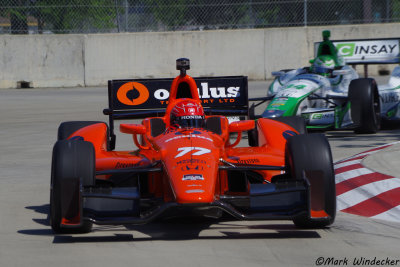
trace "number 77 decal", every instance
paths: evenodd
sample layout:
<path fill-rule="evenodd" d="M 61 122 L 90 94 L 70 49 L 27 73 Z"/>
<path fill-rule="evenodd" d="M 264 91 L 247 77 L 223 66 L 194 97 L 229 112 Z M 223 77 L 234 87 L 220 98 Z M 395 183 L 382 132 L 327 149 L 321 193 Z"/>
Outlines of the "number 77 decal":
<path fill-rule="evenodd" d="M 174 157 L 177 158 L 183 156 L 188 153 L 192 151 L 195 151 L 191 154 L 194 156 L 197 156 L 209 153 L 212 151 L 209 149 L 204 148 L 200 147 L 182 147 L 177 149 L 177 151 L 181 151 Z"/>

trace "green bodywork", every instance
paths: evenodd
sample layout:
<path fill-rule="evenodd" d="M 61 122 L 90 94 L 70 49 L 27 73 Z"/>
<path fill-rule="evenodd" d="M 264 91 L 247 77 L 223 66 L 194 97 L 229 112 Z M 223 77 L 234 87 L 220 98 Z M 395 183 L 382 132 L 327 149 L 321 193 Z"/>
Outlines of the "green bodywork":
<path fill-rule="evenodd" d="M 314 92 L 319 90 L 321 88 L 319 87 L 315 89 L 302 96 L 297 98 L 295 97 L 278 97 L 273 99 L 269 104 L 266 109 L 267 110 L 277 110 L 284 111 L 283 115 L 281 116 L 295 116 L 297 113 L 298 108 L 302 101 L 308 97 Z M 294 88 L 300 90 L 306 87 L 306 85 L 289 85 L 284 88 L 286 89 L 290 89 Z"/>
<path fill-rule="evenodd" d="M 277 110 L 284 111 L 283 115 L 281 116 L 295 116 L 297 112 L 298 107 L 300 104 L 308 95 L 305 95 L 305 96 L 298 98 L 289 97 L 288 99 L 283 102 L 280 98 L 276 98 L 271 101 L 267 108 L 267 110 Z"/>
<path fill-rule="evenodd" d="M 300 97 L 293 97 L 282 95 L 275 96 L 270 102 L 265 111 L 270 111 L 270 116 L 296 116 L 298 112 L 299 107 L 303 101 L 315 92 L 321 89 L 321 87 L 320 87 L 308 92 Z M 347 127 L 343 125 L 345 116 L 350 112 L 351 102 L 347 102 L 342 105 L 336 106 L 332 112 L 334 113 L 333 122 L 331 123 L 316 125 L 307 125 L 307 129 L 318 129 L 322 130 L 333 129 L 342 129 Z M 334 60 L 335 67 L 340 67 L 344 65 L 342 58 L 338 54 L 336 47 L 329 39 L 330 35 L 330 31 L 323 31 L 322 36 L 323 40 L 319 45 L 317 53 L 317 57 L 321 56 L 322 59 L 325 56 L 330 56 L 330 58 Z M 285 86 L 278 75 L 270 85 L 268 89 L 268 95 L 274 95 L 274 88 L 284 86 L 284 87 L 279 90 L 294 89 L 303 89 L 308 85 L 296 84 L 289 84 Z M 307 123 L 311 118 L 318 119 L 317 117 L 311 117 L 321 115 L 325 112 L 317 112 L 313 113 L 301 114 L 306 119 Z M 332 86 L 335 86 L 339 84 L 343 81 L 343 77 L 341 76 Z M 272 111 L 277 111 L 276 115 Z M 314 62 L 314 59 L 309 62 Z"/>
<path fill-rule="evenodd" d="M 300 97 L 287 97 L 283 96 L 277 97 L 271 100 L 266 109 L 267 110 L 280 111 L 282 112 L 281 116 L 296 116 L 298 112 L 298 109 L 301 103 L 312 94 L 322 88 L 320 87 L 315 89 Z M 347 102 L 342 106 L 336 106 L 334 110 L 334 121 L 333 123 L 317 125 L 306 125 L 307 129 L 323 130 L 332 129 L 338 129 L 342 128 L 343 120 L 347 113 L 350 112 L 351 102 Z M 307 85 L 296 84 L 298 85 L 289 85 L 283 89 L 303 89 Z M 318 114 L 323 114 L 323 112 L 314 112 L 316 113 L 301 114 L 308 122 L 311 116 L 318 116 Z"/>

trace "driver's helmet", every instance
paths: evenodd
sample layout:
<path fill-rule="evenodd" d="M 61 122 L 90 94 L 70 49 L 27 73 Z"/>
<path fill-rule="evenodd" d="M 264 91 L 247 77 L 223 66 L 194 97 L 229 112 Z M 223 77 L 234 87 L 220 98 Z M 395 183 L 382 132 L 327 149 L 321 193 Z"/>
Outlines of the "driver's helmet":
<path fill-rule="evenodd" d="M 205 128 L 205 116 L 203 108 L 199 103 L 191 99 L 184 99 L 176 104 L 171 110 L 170 117 L 170 125 L 174 127 L 183 128 Z"/>
<path fill-rule="evenodd" d="M 335 61 L 333 57 L 329 55 L 320 55 L 314 59 L 312 67 L 312 72 L 323 76 L 331 76 L 332 74 L 332 72 L 335 68 Z"/>

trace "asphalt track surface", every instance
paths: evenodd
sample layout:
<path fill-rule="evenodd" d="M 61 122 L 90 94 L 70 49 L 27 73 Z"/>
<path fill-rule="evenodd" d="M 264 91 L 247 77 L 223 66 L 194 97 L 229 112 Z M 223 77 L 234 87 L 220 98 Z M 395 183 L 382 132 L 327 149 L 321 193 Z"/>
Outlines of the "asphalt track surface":
<path fill-rule="evenodd" d="M 318 230 L 298 230 L 289 221 L 225 221 L 188 219 L 154 223 L 140 226 L 94 226 L 93 233 L 82 235 L 54 235 L 48 225 L 49 191 L 51 152 L 58 126 L 62 121 L 75 120 L 107 120 L 101 110 L 107 106 L 106 88 L 52 88 L 48 89 L 0 89 L 0 227 L 0 266 L 183 266 L 335 266 L 352 266 L 359 262 L 368 265 L 367 260 L 390 266 L 400 266 L 400 223 L 372 219 L 338 212 L 335 223 L 329 228 Z M 327 132 L 335 162 L 342 159 L 375 147 L 400 140 L 400 127 L 394 127 L 373 135 L 356 135 L 351 132 Z M 397 176 L 399 154 L 397 145 L 389 153 L 379 152 L 384 162 L 372 161 L 376 170 L 390 171 Z M 266 82 L 250 82 L 250 97 L 265 95 Z M 131 137 L 117 133 L 117 149 L 133 149 Z"/>

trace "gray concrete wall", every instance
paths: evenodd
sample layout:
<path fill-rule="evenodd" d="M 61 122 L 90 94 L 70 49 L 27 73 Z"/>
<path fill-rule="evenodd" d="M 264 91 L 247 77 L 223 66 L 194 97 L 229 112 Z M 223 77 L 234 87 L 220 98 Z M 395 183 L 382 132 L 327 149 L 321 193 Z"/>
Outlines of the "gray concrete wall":
<path fill-rule="evenodd" d="M 320 27 L 276 28 L 265 29 L 181 32 L 146 33 L 97 34 L 91 35 L 28 35 L 24 36 L 0 35 L 0 88 L 15 88 L 19 81 L 27 81 L 34 87 L 98 86 L 106 84 L 108 79 L 133 78 L 171 77 L 176 76 L 175 59 L 181 57 L 190 57 L 192 69 L 189 73 L 193 76 L 245 75 L 254 80 L 263 80 L 271 78 L 271 71 L 289 68 L 305 67 L 313 56 L 313 43 L 321 40 L 321 31 L 327 29 L 331 30 L 331 39 L 387 38 L 400 36 L 400 23 L 388 24 L 355 25 Z M 376 75 L 379 68 L 392 68 L 387 66 L 376 66 L 370 68 L 372 75 Z"/>
<path fill-rule="evenodd" d="M 83 59 L 83 44 L 84 39 L 79 35 L 20 35 L 16 36 L 6 35 L 0 35 L 0 88 L 15 88 L 18 81 L 23 81 L 30 82 L 33 87 L 55 87 L 84 86 L 85 65 Z"/>

